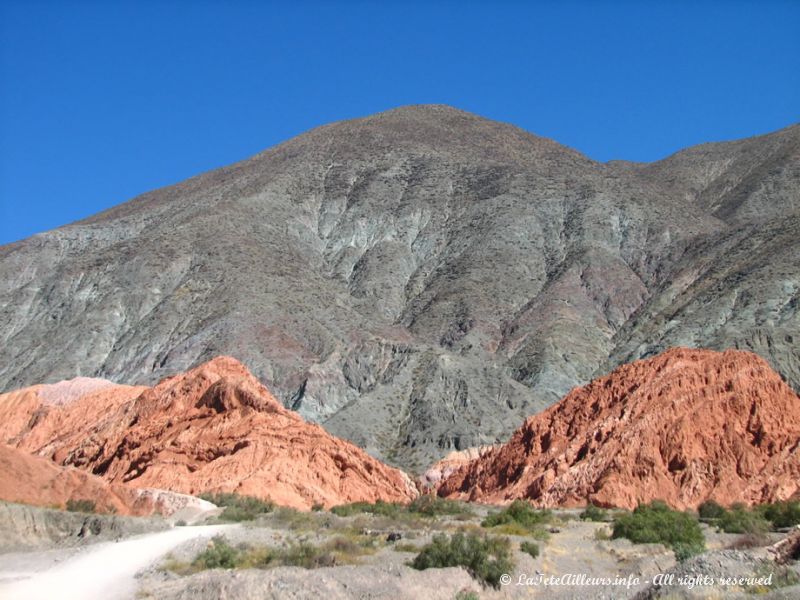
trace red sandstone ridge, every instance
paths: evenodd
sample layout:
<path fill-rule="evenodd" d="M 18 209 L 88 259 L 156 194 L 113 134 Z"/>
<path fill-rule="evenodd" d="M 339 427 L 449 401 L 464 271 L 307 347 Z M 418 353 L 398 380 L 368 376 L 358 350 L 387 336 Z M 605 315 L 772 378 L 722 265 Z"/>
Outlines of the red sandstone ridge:
<path fill-rule="evenodd" d="M 678 508 L 694 508 L 709 498 L 724 504 L 739 502 L 750 504 L 787 499 L 798 493 L 800 482 L 800 399 L 762 359 L 751 353 L 731 350 L 723 353 L 676 348 L 651 358 L 620 367 L 607 376 L 572 391 L 556 405 L 528 419 L 506 444 L 480 457 L 455 472 L 439 486 L 438 495 L 491 503 L 502 503 L 524 497 L 541 506 L 577 506 L 593 502 L 601 506 L 629 508 L 659 498 Z"/>
<path fill-rule="evenodd" d="M 143 506 L 136 507 L 136 491 L 126 486 L 111 485 L 102 479 L 79 469 L 59 466 L 49 460 L 0 444 L 0 499 L 12 502 L 63 508 L 68 500 L 89 500 L 95 503 L 96 509 L 101 512 L 112 512 L 125 515 L 136 514 L 148 514 L 152 511 Z"/>
<path fill-rule="evenodd" d="M 0 427 L 0 440 L 32 453 L 47 456 L 59 464 L 80 467 L 104 478 L 108 482 L 143 488 L 158 488 L 191 494 L 212 491 L 234 492 L 271 499 L 281 505 L 306 509 L 317 503 L 328 506 L 357 501 L 410 502 L 418 493 L 407 475 L 374 459 L 349 442 L 334 437 L 285 408 L 235 359 L 221 356 L 190 371 L 164 380 L 154 387 L 134 390 L 123 385 L 116 396 L 112 387 L 93 391 L 91 405 L 83 397 L 38 409 L 31 394 L 38 396 L 37 388 L 0 396 L 0 414 L 16 425 Z M 20 418 L 11 405 L 28 418 Z"/>

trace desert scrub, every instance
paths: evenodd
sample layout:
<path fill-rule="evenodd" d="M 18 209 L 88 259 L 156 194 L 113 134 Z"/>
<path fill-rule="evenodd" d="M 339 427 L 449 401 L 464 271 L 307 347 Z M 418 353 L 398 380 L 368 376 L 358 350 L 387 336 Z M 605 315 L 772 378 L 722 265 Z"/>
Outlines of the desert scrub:
<path fill-rule="evenodd" d="M 206 549 L 196 556 L 192 564 L 196 570 L 220 568 L 227 569 L 235 568 L 240 557 L 240 552 L 229 544 L 227 540 L 224 536 L 214 536 Z"/>
<path fill-rule="evenodd" d="M 585 510 L 580 513 L 579 518 L 582 520 L 586 520 L 594 522 L 601 522 L 606 520 L 607 516 L 606 511 L 600 508 L 593 504 L 589 504 Z"/>
<path fill-rule="evenodd" d="M 233 547 L 224 536 L 215 536 L 206 549 L 199 553 L 189 565 L 178 562 L 170 557 L 161 568 L 181 574 L 189 574 L 208 569 L 271 568 L 281 566 L 296 566 L 309 569 L 355 563 L 359 557 L 376 552 L 378 545 L 376 541 L 366 536 L 355 537 L 337 536 L 319 545 L 302 542 L 292 543 L 285 547 L 252 546 L 245 544 Z"/>
<path fill-rule="evenodd" d="M 497 588 L 499 585 L 501 576 L 512 571 L 515 565 L 511 558 L 509 538 L 501 538 L 482 535 L 456 533 L 451 536 L 440 534 L 434 535 L 432 542 L 424 547 L 409 565 L 419 570 L 460 566 L 465 567 L 473 577 Z"/>
<path fill-rule="evenodd" d="M 407 505 L 396 503 L 389 503 L 379 500 L 374 503 L 358 502 L 332 507 L 331 512 L 338 516 L 345 517 L 360 514 L 369 514 L 399 519 L 420 517 L 429 518 L 444 516 L 462 516 L 466 517 L 474 515 L 471 509 L 463 503 L 430 495 L 422 495 Z"/>
<path fill-rule="evenodd" d="M 344 517 L 366 513 L 370 514 L 394 517 L 399 515 L 406 508 L 402 505 L 397 503 L 389 503 L 379 500 L 374 503 L 364 502 L 357 502 L 336 506 L 331 508 L 331 512 L 337 516 Z"/>
<path fill-rule="evenodd" d="M 527 541 L 525 541 L 520 544 L 520 550 L 530 555 L 531 557 L 536 558 L 540 555 L 540 549 L 538 543 Z"/>
<path fill-rule="evenodd" d="M 739 504 L 735 504 L 729 510 L 725 510 L 721 516 L 717 518 L 716 523 L 719 529 L 727 533 L 750 534 L 755 534 L 764 533 L 770 530 L 771 524 L 757 512 L 748 510 L 746 506 Z"/>
<path fill-rule="evenodd" d="M 634 543 L 660 543 L 672 549 L 678 559 L 682 560 L 705 551 L 705 540 L 698 521 L 693 515 L 670 509 L 665 503 L 658 501 L 645 505 L 640 505 L 631 513 L 616 517 L 613 524 L 612 539 L 625 538 Z"/>
<path fill-rule="evenodd" d="M 201 499 L 208 501 L 220 507 L 223 507 L 223 511 L 218 518 L 223 521 L 239 522 L 253 520 L 264 514 L 272 512 L 274 505 L 272 502 L 249 496 L 241 495 L 234 493 L 205 493 L 200 495 Z"/>
<path fill-rule="evenodd" d="M 473 516 L 474 512 L 464 503 L 427 494 L 418 497 L 408 505 L 407 512 L 424 517 L 455 516 L 461 516 L 466 517 Z"/>
<path fill-rule="evenodd" d="M 755 511 L 765 519 L 770 522 L 775 529 L 790 527 L 800 524 L 800 502 L 796 501 L 789 501 L 761 505 L 756 507 Z"/>
<path fill-rule="evenodd" d="M 96 505 L 94 501 L 86 499 L 71 499 L 66 501 L 66 510 L 71 512 L 96 513 Z"/>
<path fill-rule="evenodd" d="M 512 504 L 500 511 L 489 515 L 481 522 L 483 528 L 492 528 L 496 531 L 510 535 L 533 535 L 541 539 L 546 538 L 547 534 L 543 526 L 552 521 L 552 513 L 548 510 L 537 510 L 529 503 L 523 500 L 515 500 Z"/>
<path fill-rule="evenodd" d="M 707 500 L 698 507 L 698 512 L 699 518 L 703 521 L 715 521 L 723 516 L 726 512 L 725 508 L 713 500 Z"/>
<path fill-rule="evenodd" d="M 294 531 L 313 531 L 322 527 L 327 529 L 331 527 L 334 518 L 331 514 L 323 512 L 305 512 L 287 507 L 278 507 L 268 516 L 268 522 L 273 525 Z"/>

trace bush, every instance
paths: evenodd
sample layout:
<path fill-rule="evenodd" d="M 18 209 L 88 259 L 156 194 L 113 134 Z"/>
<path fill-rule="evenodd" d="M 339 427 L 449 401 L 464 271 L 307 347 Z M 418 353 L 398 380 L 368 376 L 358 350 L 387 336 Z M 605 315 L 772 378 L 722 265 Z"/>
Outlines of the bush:
<path fill-rule="evenodd" d="M 196 557 L 192 564 L 195 568 L 204 569 L 213 569 L 217 568 L 230 569 L 237 567 L 238 552 L 235 548 L 231 546 L 223 536 L 215 536 L 207 548 Z"/>
<path fill-rule="evenodd" d="M 512 572 L 514 565 L 510 555 L 510 541 L 506 538 L 489 537 L 472 534 L 466 536 L 462 533 L 456 533 L 449 537 L 442 534 L 435 535 L 432 542 L 424 547 L 411 563 L 412 567 L 419 570 L 460 566 L 465 567 L 472 576 L 496 588 L 499 587 L 501 575 Z"/>
<path fill-rule="evenodd" d="M 520 544 L 520 550 L 528 554 L 534 558 L 538 557 L 540 553 L 539 545 L 533 542 L 525 541 Z"/>
<path fill-rule="evenodd" d="M 331 512 L 339 516 L 345 517 L 363 513 L 391 517 L 410 516 L 433 517 L 448 515 L 471 515 L 472 511 L 462 503 L 455 501 L 431 495 L 421 495 L 408 505 L 389 503 L 379 500 L 374 503 L 358 502 L 332 507 Z"/>
<path fill-rule="evenodd" d="M 606 511 L 598 507 L 591 503 L 585 510 L 580 513 L 579 518 L 582 520 L 587 520 L 595 522 L 601 522 L 606 520 Z"/>
<path fill-rule="evenodd" d="M 187 574 L 205 569 L 266 568 L 281 566 L 296 566 L 308 569 L 353 563 L 357 557 L 376 551 L 374 540 L 365 536 L 356 536 L 353 540 L 343 536 L 336 537 L 319 546 L 304 542 L 292 544 L 285 548 L 267 547 L 252 547 L 247 545 L 231 546 L 224 536 L 215 536 L 205 550 L 196 556 L 190 566 L 171 560 L 163 568 L 182 574 Z"/>
<path fill-rule="evenodd" d="M 253 520 L 259 516 L 270 512 L 275 508 L 272 502 L 249 496 L 241 495 L 234 493 L 205 493 L 200 495 L 201 499 L 208 501 L 220 507 L 224 508 L 223 512 L 219 515 L 220 520 L 237 522 Z"/>
<path fill-rule="evenodd" d="M 761 505 L 755 509 L 760 516 L 771 523 L 775 529 L 790 527 L 800 524 L 800 502 L 796 501 L 787 501 Z"/>
<path fill-rule="evenodd" d="M 713 500 L 707 500 L 698 507 L 698 513 L 701 520 L 715 520 L 721 518 L 726 512 L 725 508 Z"/>
<path fill-rule="evenodd" d="M 519 525 L 528 530 L 534 530 L 538 527 L 550 521 L 552 517 L 552 513 L 548 510 L 537 510 L 529 503 L 523 500 L 516 500 L 510 505 L 499 512 L 487 516 L 480 524 L 484 527 L 495 527 L 503 525 L 510 525 L 514 524 Z"/>
<path fill-rule="evenodd" d="M 730 510 L 725 511 L 717 520 L 717 526 L 723 531 L 727 533 L 752 534 L 764 533 L 770 530 L 770 523 L 758 513 L 749 510 L 744 506 L 740 504 L 732 505 Z"/>
<path fill-rule="evenodd" d="M 408 506 L 408 512 L 427 517 L 447 516 L 460 515 L 472 515 L 473 513 L 467 506 L 460 502 L 426 494 L 418 497 Z"/>
<path fill-rule="evenodd" d="M 336 506 L 331 508 L 331 512 L 338 516 L 345 517 L 365 513 L 386 516 L 396 516 L 405 510 L 405 506 L 395 503 L 389 503 L 379 500 L 374 503 L 362 502 L 358 502 Z"/>
<path fill-rule="evenodd" d="M 66 510 L 72 512 L 94 513 L 96 510 L 96 505 L 94 501 L 86 499 L 71 499 L 66 501 Z"/>
<path fill-rule="evenodd" d="M 632 513 L 619 516 L 614 519 L 612 538 L 625 538 L 635 543 L 660 543 L 673 549 L 681 559 L 702 552 L 705 547 L 705 541 L 698 520 L 689 514 L 670 509 L 664 502 L 655 501 L 647 505 L 639 505 Z"/>

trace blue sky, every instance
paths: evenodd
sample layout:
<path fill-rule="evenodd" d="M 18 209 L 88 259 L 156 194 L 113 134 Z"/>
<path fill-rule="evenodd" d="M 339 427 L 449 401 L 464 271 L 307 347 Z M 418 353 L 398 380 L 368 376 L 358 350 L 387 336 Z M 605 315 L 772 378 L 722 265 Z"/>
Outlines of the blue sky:
<path fill-rule="evenodd" d="M 800 120 L 800 2 L 679 2 L 254 2 L 99 2 L 0 1 L 0 243 L 6 243 L 86 216 L 147 191 L 244 158 L 317 125 L 413 103 L 446 103 L 556 139 L 597 159 L 655 160 L 691 144 L 767 133 Z"/>

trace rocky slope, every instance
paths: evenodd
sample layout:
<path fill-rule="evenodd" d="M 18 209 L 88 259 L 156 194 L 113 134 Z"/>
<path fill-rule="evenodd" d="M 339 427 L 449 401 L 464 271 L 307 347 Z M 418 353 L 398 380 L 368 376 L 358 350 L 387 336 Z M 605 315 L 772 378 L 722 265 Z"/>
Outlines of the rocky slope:
<path fill-rule="evenodd" d="M 278 504 L 306 509 L 314 504 L 333 505 L 360 500 L 410 501 L 417 493 L 408 476 L 377 461 L 352 444 L 330 436 L 318 425 L 306 423 L 299 415 L 284 408 L 238 361 L 221 356 L 188 372 L 165 379 L 152 389 L 110 385 L 73 398 L 69 402 L 51 403 L 45 385 L 0 396 L 3 440 L 21 450 L 52 459 L 56 464 L 82 468 L 118 487 L 156 488 L 192 494 L 210 491 L 230 491 L 272 499 Z"/>
<path fill-rule="evenodd" d="M 568 394 L 561 402 L 527 420 L 506 444 L 479 457 L 445 479 L 438 489 L 439 495 L 495 503 L 525 497 L 542 506 L 580 506 L 592 502 L 599 505 L 632 508 L 639 503 L 661 499 L 678 508 L 694 508 L 709 498 L 727 506 L 737 501 L 750 504 L 789 499 L 800 491 L 800 398 L 759 356 L 743 351 L 719 352 L 679 348 L 627 365 Z"/>
<path fill-rule="evenodd" d="M 449 451 L 503 441 L 520 420 L 558 400 L 569 390 L 622 363 L 677 345 L 750 349 L 767 359 L 797 390 L 800 386 L 798 299 L 800 295 L 800 126 L 739 142 L 703 145 L 654 164 L 598 163 L 554 142 L 446 106 L 412 106 L 316 129 L 243 162 L 149 193 L 92 218 L 0 248 L 0 390 L 83 375 L 147 384 L 225 353 L 237 357 L 277 394 L 282 403 L 386 460 L 418 470 Z"/>

